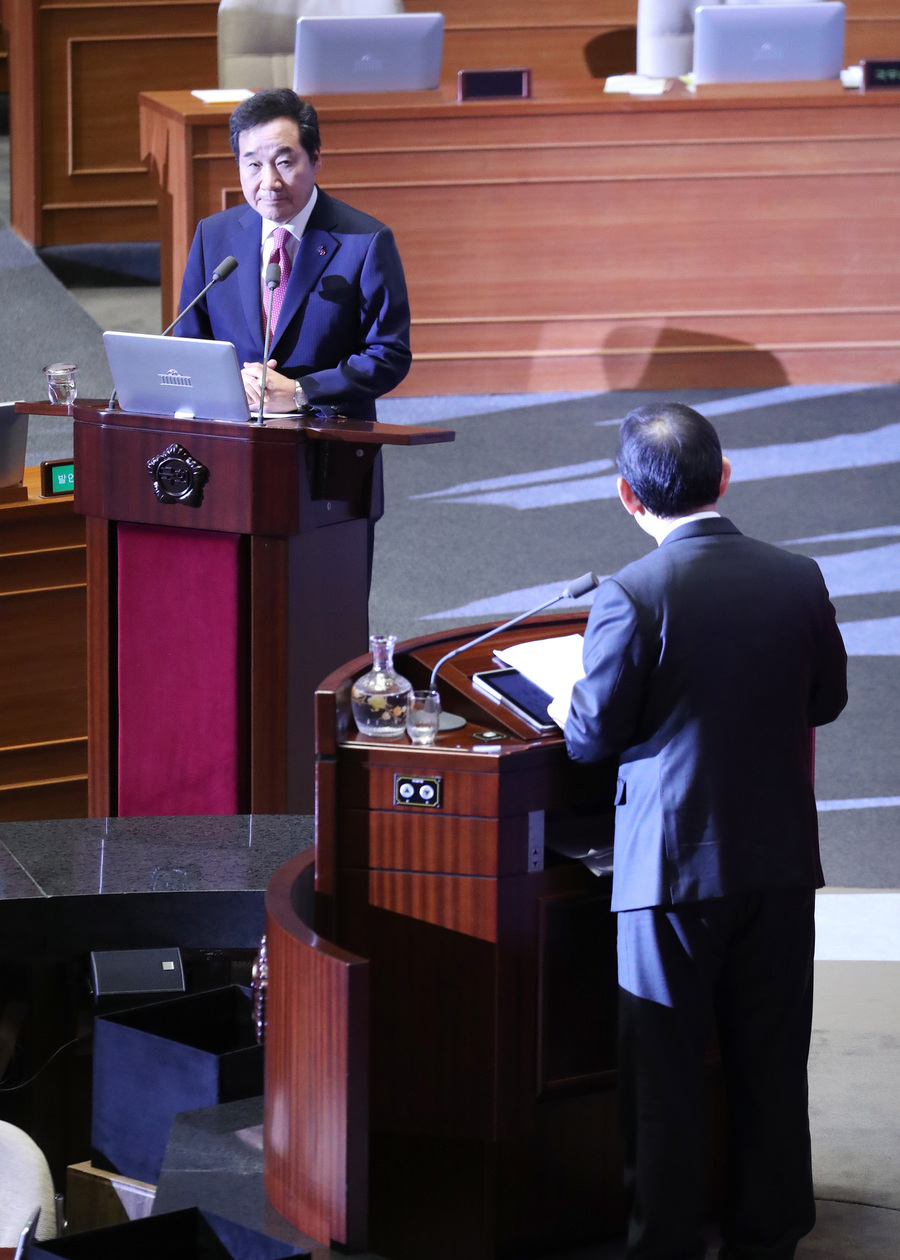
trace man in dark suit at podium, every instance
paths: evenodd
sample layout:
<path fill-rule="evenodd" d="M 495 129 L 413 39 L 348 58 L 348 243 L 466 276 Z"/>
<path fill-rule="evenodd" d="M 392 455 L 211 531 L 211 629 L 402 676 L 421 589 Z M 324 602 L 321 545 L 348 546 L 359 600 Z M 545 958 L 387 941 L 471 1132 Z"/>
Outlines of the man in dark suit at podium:
<path fill-rule="evenodd" d="M 833 721 L 846 704 L 846 654 L 821 572 L 813 561 L 744 536 L 715 509 L 731 475 L 712 424 L 683 404 L 638 408 L 623 421 L 617 455 L 620 501 L 659 546 L 600 585 L 586 630 L 583 678 L 574 688 L 565 734 L 571 757 L 588 762 L 619 759 L 612 908 L 617 911 L 620 1014 L 619 1070 L 626 1181 L 631 1200 L 628 1260 L 703 1260 L 708 1123 L 705 1056 L 716 1024 L 726 1092 L 728 1163 L 722 1221 L 722 1260 L 787 1260 L 814 1223 L 806 1076 L 811 1023 L 815 889 L 823 884 L 812 779 L 810 727 Z"/>
<path fill-rule="evenodd" d="M 182 309 L 212 278 L 213 269 L 230 254 L 238 260 L 237 282 L 217 284 L 182 321 L 177 334 L 235 342 L 250 406 L 258 404 L 263 351 L 265 271 L 271 261 L 281 265 L 281 282 L 274 295 L 271 365 L 266 386 L 266 406 L 274 411 L 293 411 L 307 404 L 336 407 L 362 419 L 375 419 L 375 399 L 400 383 L 410 369 L 409 306 L 400 258 L 389 227 L 317 189 L 315 179 L 322 165 L 318 118 L 313 107 L 287 88 L 275 88 L 243 100 L 231 116 L 231 141 L 247 206 L 234 206 L 199 222 L 188 259 L 181 291 Z"/>
<path fill-rule="evenodd" d="M 217 283 L 176 329 L 178 335 L 233 341 L 236 347 L 251 408 L 258 405 L 265 325 L 270 298 L 264 279 L 270 261 L 279 263 L 281 280 L 273 295 L 273 332 L 266 388 L 266 409 L 288 412 L 310 405 L 334 407 L 362 419 L 375 419 L 375 399 L 400 384 L 410 368 L 409 306 L 401 261 L 390 228 L 315 187 L 321 166 L 319 125 L 315 109 L 287 88 L 260 91 L 237 106 L 230 119 L 231 138 L 246 203 L 201 220 L 192 243 L 182 285 L 181 309 L 203 289 L 222 260 L 232 254 L 239 263 L 236 281 Z"/>

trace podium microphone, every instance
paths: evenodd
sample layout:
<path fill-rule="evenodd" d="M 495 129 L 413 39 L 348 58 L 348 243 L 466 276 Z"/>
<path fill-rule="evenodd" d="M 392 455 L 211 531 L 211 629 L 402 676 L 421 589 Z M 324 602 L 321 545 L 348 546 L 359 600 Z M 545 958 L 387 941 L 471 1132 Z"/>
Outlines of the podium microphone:
<path fill-rule="evenodd" d="M 269 295 L 260 386 L 260 395 L 258 415 L 256 423 L 263 424 L 264 414 L 264 404 L 267 372 L 272 330 L 272 314 L 274 299 L 274 294 L 281 281 L 281 268 L 279 264 L 270 262 L 267 266 L 265 277 L 265 283 L 269 291 Z"/>
<path fill-rule="evenodd" d="M 212 279 L 190 303 L 181 311 L 167 328 L 163 331 L 162 336 L 168 335 L 179 321 L 200 301 L 214 284 L 227 278 L 238 266 L 238 260 L 232 256 L 228 256 L 214 269 Z"/>
<path fill-rule="evenodd" d="M 214 269 L 212 279 L 192 301 L 176 317 L 160 336 L 167 336 L 175 326 L 196 304 L 209 290 L 214 284 L 228 277 L 238 266 L 238 260 L 232 256 L 228 256 Z M 111 411 L 116 405 L 117 392 L 114 388 L 109 400 L 108 407 Z"/>
<path fill-rule="evenodd" d="M 577 599 L 599 586 L 599 580 L 593 572 L 588 572 L 571 582 L 559 593 L 543 603 L 511 619 L 453 650 L 439 660 L 432 671 L 429 688 L 434 690 L 436 678 L 442 666 L 454 657 L 467 650 L 543 611 L 554 604 L 566 598 Z M 456 715 L 441 712 L 441 730 L 457 729 L 465 724 L 464 720 Z"/>

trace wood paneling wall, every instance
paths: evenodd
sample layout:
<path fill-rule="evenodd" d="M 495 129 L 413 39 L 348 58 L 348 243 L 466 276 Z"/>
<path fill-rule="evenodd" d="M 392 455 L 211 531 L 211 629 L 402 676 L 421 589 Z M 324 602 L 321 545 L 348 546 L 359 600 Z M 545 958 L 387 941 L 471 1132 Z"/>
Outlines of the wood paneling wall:
<path fill-rule="evenodd" d="M 837 84 L 739 85 L 641 100 L 604 95 L 599 84 L 538 89 L 532 101 L 457 104 L 448 96 L 377 105 L 371 98 L 319 101 L 324 146 L 323 187 L 392 226 L 404 261 L 413 313 L 413 369 L 400 391 L 410 394 L 773 385 L 792 383 L 896 380 L 900 341 L 900 217 L 900 115 L 894 95 L 846 93 Z M 142 98 L 142 136 L 162 180 L 163 319 L 171 319 L 189 244 L 197 219 L 242 199 L 228 143 L 225 110 L 201 106 L 183 93 Z"/>
<path fill-rule="evenodd" d="M 73 513 L 71 495 L 55 500 L 40 500 L 39 469 L 26 469 L 27 501 L 0 504 L 0 777 L 0 820 L 85 817 L 87 804 L 87 718 L 85 531 L 83 519 Z"/>
<path fill-rule="evenodd" d="M 215 30 L 217 6 L 215 0 L 103 0 L 95 3 L 61 0 L 4 0 L 4 26 L 9 40 L 11 104 L 11 221 L 18 233 L 36 246 L 99 242 L 156 240 L 158 235 L 155 184 L 140 158 L 137 95 L 141 89 L 213 86 L 217 80 Z"/>
<path fill-rule="evenodd" d="M 3 22 L 9 38 L 12 97 L 11 144 L 13 227 L 35 245 L 156 239 L 155 190 L 141 163 L 138 141 L 137 92 L 214 86 L 217 80 L 215 33 L 217 0 L 3 0 Z M 530 66 L 537 83 L 587 81 L 634 69 L 636 0 L 447 0 L 439 6 L 446 16 L 443 80 L 452 84 L 460 67 Z M 866 56 L 900 56 L 900 14 L 893 0 L 848 0 L 846 63 L 851 64 Z M 432 0 L 406 0 L 408 11 L 433 10 Z"/>
<path fill-rule="evenodd" d="M 637 0 L 447 0 L 436 6 L 428 0 L 404 0 L 407 11 L 429 11 L 438 7 L 446 16 L 444 79 L 453 79 L 459 68 L 528 65 L 539 79 L 571 80 L 634 71 Z M 900 57 L 900 12 L 894 0 L 845 0 L 847 11 L 845 65 L 856 64 L 862 57 Z"/>

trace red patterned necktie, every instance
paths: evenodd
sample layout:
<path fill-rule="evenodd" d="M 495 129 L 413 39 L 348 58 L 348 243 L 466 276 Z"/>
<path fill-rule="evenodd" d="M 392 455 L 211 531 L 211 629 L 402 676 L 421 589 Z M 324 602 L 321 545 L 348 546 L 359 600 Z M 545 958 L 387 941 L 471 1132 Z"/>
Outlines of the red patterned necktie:
<path fill-rule="evenodd" d="M 272 294 L 272 309 L 271 324 L 273 336 L 278 325 L 279 316 L 292 267 L 291 259 L 286 247 L 286 242 L 290 234 L 287 228 L 279 227 L 273 234 L 273 245 L 269 259 L 269 264 L 276 263 L 281 267 L 280 282 Z M 263 325 L 265 331 L 265 317 L 266 313 L 264 308 L 263 317 Z"/>

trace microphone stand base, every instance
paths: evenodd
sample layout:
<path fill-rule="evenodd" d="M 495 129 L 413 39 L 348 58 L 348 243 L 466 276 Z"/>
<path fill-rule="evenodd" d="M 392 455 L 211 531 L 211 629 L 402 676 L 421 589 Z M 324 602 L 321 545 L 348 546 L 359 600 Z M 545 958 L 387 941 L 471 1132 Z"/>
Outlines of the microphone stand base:
<path fill-rule="evenodd" d="M 442 711 L 439 720 L 439 731 L 444 732 L 462 729 L 467 723 L 462 716 L 444 711 Z"/>

